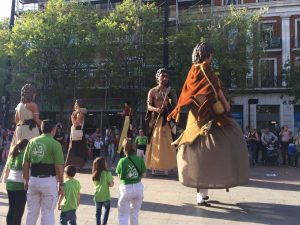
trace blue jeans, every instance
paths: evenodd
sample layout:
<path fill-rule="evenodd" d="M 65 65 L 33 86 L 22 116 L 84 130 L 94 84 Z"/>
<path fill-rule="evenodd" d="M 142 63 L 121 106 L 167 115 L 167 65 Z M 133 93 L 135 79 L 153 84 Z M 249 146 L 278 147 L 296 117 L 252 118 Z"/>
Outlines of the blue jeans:
<path fill-rule="evenodd" d="M 254 163 L 254 161 L 256 158 L 256 154 L 257 144 L 255 142 L 251 142 L 249 143 L 248 144 L 248 148 L 249 156 L 250 164 Z"/>
<path fill-rule="evenodd" d="M 96 207 L 96 225 L 101 225 L 101 217 L 102 205 L 104 208 L 104 215 L 102 224 L 107 224 L 107 222 L 110 210 L 110 200 L 103 202 L 97 202 L 95 203 Z"/>
<path fill-rule="evenodd" d="M 68 225 L 69 222 L 70 224 L 71 225 L 76 225 L 76 210 L 69 210 L 71 211 L 61 212 L 60 217 L 60 225 Z"/>

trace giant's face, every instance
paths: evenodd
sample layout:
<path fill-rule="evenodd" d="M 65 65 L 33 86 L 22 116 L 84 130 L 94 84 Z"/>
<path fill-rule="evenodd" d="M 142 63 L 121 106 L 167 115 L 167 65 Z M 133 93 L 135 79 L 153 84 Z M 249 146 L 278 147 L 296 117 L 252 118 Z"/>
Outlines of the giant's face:
<path fill-rule="evenodd" d="M 167 86 L 169 81 L 169 75 L 167 73 L 162 73 L 159 77 L 158 79 L 158 83 L 164 86 Z"/>

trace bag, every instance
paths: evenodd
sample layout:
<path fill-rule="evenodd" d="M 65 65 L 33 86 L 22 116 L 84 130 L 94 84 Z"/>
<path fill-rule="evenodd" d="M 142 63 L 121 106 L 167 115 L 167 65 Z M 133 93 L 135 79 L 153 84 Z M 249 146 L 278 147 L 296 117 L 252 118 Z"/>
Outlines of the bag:
<path fill-rule="evenodd" d="M 219 100 L 217 100 L 213 105 L 212 107 L 214 112 L 218 115 L 223 114 L 225 111 L 224 107 L 221 101 Z"/>
<path fill-rule="evenodd" d="M 83 131 L 81 130 L 71 129 L 71 138 L 73 141 L 82 140 L 83 136 Z"/>
<path fill-rule="evenodd" d="M 288 155 L 291 156 L 295 156 L 297 153 L 296 145 L 294 144 L 289 144 L 288 147 Z"/>

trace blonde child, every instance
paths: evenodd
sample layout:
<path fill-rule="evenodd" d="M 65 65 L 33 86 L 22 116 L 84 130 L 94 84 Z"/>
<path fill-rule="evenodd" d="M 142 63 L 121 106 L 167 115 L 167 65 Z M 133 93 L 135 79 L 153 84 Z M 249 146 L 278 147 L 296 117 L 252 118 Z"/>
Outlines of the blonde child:
<path fill-rule="evenodd" d="M 104 208 L 104 214 L 102 222 L 102 225 L 106 225 L 107 223 L 108 218 L 110 210 L 110 201 L 111 197 L 110 194 L 109 187 L 113 187 L 114 184 L 112 175 L 110 171 L 108 171 L 108 168 L 107 163 L 104 157 L 98 157 L 94 160 L 93 164 L 92 173 L 92 178 L 94 185 L 95 192 L 94 195 L 94 199 L 96 207 L 96 225 L 100 225 L 101 223 L 101 217 L 102 205 Z"/>
<path fill-rule="evenodd" d="M 80 200 L 80 192 L 81 186 L 78 180 L 74 179 L 74 177 L 76 173 L 76 167 L 72 166 L 73 165 L 69 165 L 65 167 L 64 171 L 66 179 L 65 178 L 64 187 L 64 195 L 60 195 L 59 198 L 58 205 L 58 209 L 61 210 L 60 219 L 60 225 L 66 225 L 69 223 L 72 225 L 76 225 L 76 209 L 78 208 Z"/>

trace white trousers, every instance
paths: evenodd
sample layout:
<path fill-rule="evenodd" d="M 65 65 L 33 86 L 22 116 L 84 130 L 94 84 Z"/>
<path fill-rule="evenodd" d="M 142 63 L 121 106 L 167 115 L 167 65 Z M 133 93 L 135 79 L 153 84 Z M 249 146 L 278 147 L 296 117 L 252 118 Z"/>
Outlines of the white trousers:
<path fill-rule="evenodd" d="M 55 223 L 54 210 L 56 206 L 58 193 L 57 186 L 57 180 L 55 176 L 44 178 L 39 178 L 31 176 L 29 180 L 27 195 L 27 214 L 26 225 L 37 225 L 37 219 L 41 210 L 41 225 L 54 225 Z"/>
<path fill-rule="evenodd" d="M 137 149 L 137 156 L 139 156 L 144 159 L 145 162 L 146 158 L 145 154 L 143 150 Z"/>
<path fill-rule="evenodd" d="M 144 188 L 143 184 L 140 182 L 136 184 L 131 184 L 125 185 L 121 184 L 119 188 L 120 195 L 118 201 L 118 215 L 119 225 L 128 225 L 128 221 L 130 217 L 130 224 L 133 225 L 139 225 L 138 218 L 144 196 L 143 192 Z"/>
<path fill-rule="evenodd" d="M 205 198 L 208 194 L 208 189 L 199 189 L 199 192 L 197 194 L 197 203 L 201 203 L 205 201 L 204 200 L 203 198 Z"/>

